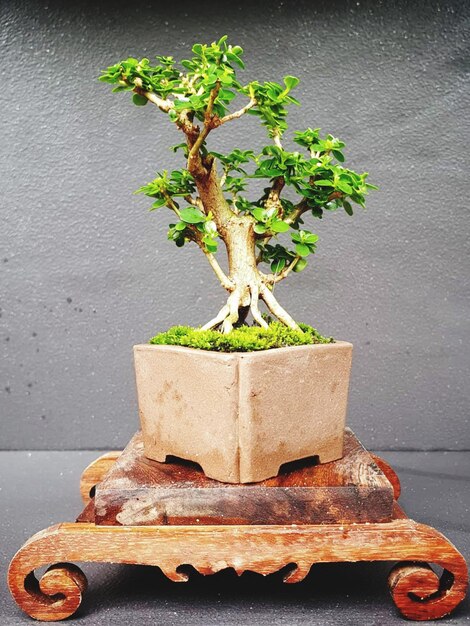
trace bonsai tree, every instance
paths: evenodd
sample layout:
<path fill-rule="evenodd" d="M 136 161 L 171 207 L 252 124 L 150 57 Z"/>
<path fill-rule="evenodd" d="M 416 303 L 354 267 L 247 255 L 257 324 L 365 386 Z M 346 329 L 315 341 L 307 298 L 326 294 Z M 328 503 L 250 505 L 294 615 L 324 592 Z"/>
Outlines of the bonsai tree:
<path fill-rule="evenodd" d="M 320 219 L 324 213 L 342 208 L 352 216 L 352 202 L 364 207 L 366 193 L 372 186 L 366 182 L 367 173 L 359 174 L 344 167 L 343 142 L 331 135 L 321 136 L 319 128 L 294 131 L 293 140 L 301 149 L 292 151 L 283 145 L 288 107 L 299 102 L 290 94 L 300 80 L 292 76 L 284 76 L 283 83 L 251 81 L 247 85 L 239 81 L 238 70 L 244 68 L 242 47 L 229 45 L 225 36 L 210 45 L 194 44 L 191 58 L 178 64 L 170 56 L 158 56 L 155 66 L 147 59 L 128 58 L 104 70 L 99 80 L 115 85 L 114 92 L 131 91 L 134 105 L 154 104 L 183 134 L 184 142 L 172 147 L 184 155 L 186 167 L 170 172 L 164 171 L 137 191 L 154 199 L 150 210 L 166 207 L 178 218 L 169 226 L 168 237 L 179 247 L 193 241 L 202 251 L 228 295 L 227 301 L 214 318 L 204 324 L 203 329 L 218 329 L 227 334 L 251 312 L 254 321 L 263 328 L 269 326 L 259 310 L 259 301 L 263 300 L 271 314 L 290 329 L 300 330 L 299 326 L 274 295 L 273 287 L 292 273 L 304 270 L 309 256 L 315 252 L 318 236 L 304 226 L 304 218 Z M 210 134 L 240 120 L 244 115 L 255 115 L 266 129 L 270 141 L 258 154 L 246 144 L 224 155 L 211 150 L 208 142 Z M 264 191 L 256 198 L 246 196 L 251 179 L 262 179 L 265 183 Z M 224 272 L 215 255 L 220 240 L 224 243 L 228 259 L 228 273 Z M 289 245 L 284 241 L 289 235 L 279 236 L 290 232 Z"/>

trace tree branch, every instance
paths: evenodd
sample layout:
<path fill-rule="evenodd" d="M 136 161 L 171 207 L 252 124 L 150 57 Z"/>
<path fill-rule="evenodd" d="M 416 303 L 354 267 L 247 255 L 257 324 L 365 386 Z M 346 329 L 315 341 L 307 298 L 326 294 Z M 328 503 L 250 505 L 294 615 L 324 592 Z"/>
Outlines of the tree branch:
<path fill-rule="evenodd" d="M 202 203 L 199 197 L 195 198 L 194 199 L 191 195 L 190 195 L 183 196 L 187 203 L 202 210 L 204 210 Z"/>
<path fill-rule="evenodd" d="M 217 81 L 215 87 L 211 91 L 204 117 L 205 119 L 205 125 L 211 126 L 212 118 L 212 112 L 214 103 L 217 97 L 220 90 L 220 86 L 221 86 L 219 81 Z"/>
<path fill-rule="evenodd" d="M 263 280 L 268 283 L 273 285 L 285 279 L 294 268 L 298 262 L 301 258 L 300 256 L 296 256 L 288 266 L 278 274 L 262 274 Z"/>
<path fill-rule="evenodd" d="M 256 101 L 253 97 L 244 107 L 237 111 L 227 115 L 221 118 L 217 118 L 213 121 L 215 126 L 219 126 L 233 120 L 233 119 L 237 119 L 244 115 L 245 113 L 256 105 Z"/>
<path fill-rule="evenodd" d="M 273 141 L 276 146 L 280 149 L 283 150 L 283 147 L 281 141 L 280 135 L 276 133 L 274 133 L 273 136 Z"/>
<path fill-rule="evenodd" d="M 308 206 L 308 201 L 304 198 L 301 202 L 297 204 L 292 212 L 284 221 L 291 225 L 295 223 L 299 219 L 303 213 L 307 212 L 311 207 Z"/>
<path fill-rule="evenodd" d="M 191 234 L 189 238 L 197 244 L 203 252 L 222 286 L 229 292 L 233 291 L 235 285 L 227 276 L 220 266 L 217 260 L 213 254 L 207 250 L 202 239 L 201 233 L 194 227 L 190 225 L 189 230 Z"/>
<path fill-rule="evenodd" d="M 178 208 L 173 200 L 169 194 L 165 191 L 162 192 L 166 200 L 166 205 L 175 212 L 178 217 L 180 218 L 180 213 Z"/>
<path fill-rule="evenodd" d="M 233 291 L 235 285 L 227 276 L 220 266 L 217 260 L 213 254 L 209 252 L 202 246 L 200 246 L 203 251 L 213 270 L 223 287 L 228 291 Z"/>
<path fill-rule="evenodd" d="M 136 85 L 133 91 L 138 94 L 146 98 L 151 102 L 160 108 L 163 112 L 167 113 L 174 108 L 174 103 L 170 100 L 161 98 L 154 93 L 145 91 L 141 86 L 142 82 L 140 78 L 135 78 L 134 84 Z M 140 80 L 140 85 L 138 84 Z"/>
<path fill-rule="evenodd" d="M 213 126 L 213 118 L 212 114 L 213 106 L 220 89 L 220 84 L 218 81 L 215 86 L 211 91 L 204 117 L 204 126 L 190 150 L 188 157 L 188 161 L 197 158 L 198 153 L 203 143 Z"/>
<path fill-rule="evenodd" d="M 275 207 L 278 211 L 278 216 L 281 217 L 283 212 L 282 205 L 280 201 L 280 196 L 283 189 L 285 185 L 285 180 L 283 176 L 279 176 L 274 179 L 272 187 L 265 202 L 265 208 L 267 209 Z"/>

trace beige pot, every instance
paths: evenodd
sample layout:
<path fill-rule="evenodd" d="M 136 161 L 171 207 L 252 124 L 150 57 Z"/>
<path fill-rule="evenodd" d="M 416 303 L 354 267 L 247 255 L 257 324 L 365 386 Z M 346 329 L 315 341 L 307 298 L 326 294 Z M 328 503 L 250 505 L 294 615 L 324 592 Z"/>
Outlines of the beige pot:
<path fill-rule="evenodd" d="M 168 454 L 199 463 L 206 475 L 223 482 L 236 483 L 256 482 L 277 475 L 282 464 L 315 455 L 324 463 L 341 458 L 353 344 L 339 341 L 335 343 L 292 347 L 245 353 L 221 353 L 174 346 L 144 344 L 134 346 L 134 352 L 138 399 L 145 454 L 148 458 L 163 462 Z"/>

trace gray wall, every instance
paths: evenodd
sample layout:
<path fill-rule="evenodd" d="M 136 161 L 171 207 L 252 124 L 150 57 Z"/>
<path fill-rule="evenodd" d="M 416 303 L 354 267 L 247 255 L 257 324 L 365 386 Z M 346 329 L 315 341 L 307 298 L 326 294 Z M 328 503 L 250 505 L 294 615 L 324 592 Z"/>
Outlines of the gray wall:
<path fill-rule="evenodd" d="M 105 448 L 123 445 L 137 427 L 131 346 L 176 323 L 203 323 L 221 304 L 225 297 L 201 254 L 190 246 L 180 251 L 166 240 L 167 213 L 147 214 L 147 201 L 130 193 L 162 168 L 179 165 L 166 146 L 179 141 L 178 133 L 151 106 L 139 110 L 95 80 L 101 68 L 128 55 L 187 54 L 192 42 L 212 40 L 225 33 L 246 49 L 247 78 L 276 79 L 291 73 L 303 79 L 298 94 L 304 105 L 292 112 L 291 129 L 318 126 L 347 140 L 350 166 L 366 170 L 382 190 L 370 197 L 369 209 L 351 218 L 339 212 L 314 225 L 321 239 L 313 267 L 278 287 L 278 295 L 296 317 L 356 345 L 348 421 L 366 443 L 376 448 L 470 448 L 469 426 L 468 221 L 468 70 L 469 10 L 466 2 L 335 1 L 198 3 L 100 2 L 2 1 L 1 6 L 1 249 L 1 448 Z M 221 129 L 217 143 L 224 148 L 262 145 L 264 137 L 253 118 Z"/>

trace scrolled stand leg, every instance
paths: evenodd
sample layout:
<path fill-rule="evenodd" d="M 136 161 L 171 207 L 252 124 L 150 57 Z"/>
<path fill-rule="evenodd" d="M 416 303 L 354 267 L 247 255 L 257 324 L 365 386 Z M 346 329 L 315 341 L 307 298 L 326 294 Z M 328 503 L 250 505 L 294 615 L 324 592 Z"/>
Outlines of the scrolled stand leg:
<path fill-rule="evenodd" d="M 411 561 L 403 561 L 394 566 L 390 572 L 388 582 L 392 598 L 397 608 L 403 616 L 411 620 L 422 621 L 442 618 L 451 613 L 465 597 L 468 585 L 468 576 L 466 563 L 461 554 L 439 533 L 431 528 L 420 525 L 421 529 L 427 529 L 424 548 L 429 550 L 428 561 L 442 567 L 443 571 L 440 578 L 427 562 Z"/>
<path fill-rule="evenodd" d="M 49 539 L 53 538 L 59 526 L 54 526 L 33 536 L 17 553 L 10 564 L 8 579 L 11 594 L 20 608 L 33 618 L 43 621 L 56 621 L 64 619 L 74 614 L 81 604 L 83 595 L 87 587 L 87 580 L 80 568 L 73 564 L 61 562 L 51 565 L 38 581 L 33 570 L 54 561 L 53 550 L 42 550 L 41 546 L 50 543 Z"/>
<path fill-rule="evenodd" d="M 388 581 L 391 594 L 394 602 L 401 614 L 408 619 L 419 621 L 438 619 L 447 615 L 465 598 L 465 585 L 462 589 L 461 581 L 456 581 L 454 575 L 446 569 L 440 578 L 427 563 L 401 562 L 391 570 Z"/>

